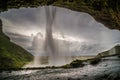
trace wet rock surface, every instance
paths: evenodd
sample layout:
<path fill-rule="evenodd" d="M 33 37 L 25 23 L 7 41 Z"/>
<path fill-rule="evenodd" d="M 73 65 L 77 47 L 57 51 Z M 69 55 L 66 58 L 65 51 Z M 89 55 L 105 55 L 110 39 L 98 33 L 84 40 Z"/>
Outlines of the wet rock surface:
<path fill-rule="evenodd" d="M 5 72 L 5 71 L 0 73 L 0 80 L 120 80 L 120 59 L 118 58 L 112 58 L 104 60 L 102 62 L 95 66 L 91 65 L 87 65 L 83 67 L 78 68 L 62 69 L 63 68 L 55 69 L 47 69 L 31 70 L 23 70 L 19 71 Z"/>

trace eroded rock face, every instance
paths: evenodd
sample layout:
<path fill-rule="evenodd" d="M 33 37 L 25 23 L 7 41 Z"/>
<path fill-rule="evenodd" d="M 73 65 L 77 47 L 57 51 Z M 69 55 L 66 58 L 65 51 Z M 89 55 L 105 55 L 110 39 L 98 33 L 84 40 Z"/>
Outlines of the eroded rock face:
<path fill-rule="evenodd" d="M 2 31 L 2 22 L 0 18 L 0 34 Z"/>
<path fill-rule="evenodd" d="M 10 8 L 14 8 L 27 7 L 37 7 L 41 5 L 41 6 L 46 5 L 52 5 L 61 7 L 65 7 L 73 10 L 84 12 L 91 14 L 96 20 L 102 23 L 107 27 L 111 29 L 119 29 L 120 31 L 120 6 L 117 4 L 120 4 L 120 1 L 118 0 L 99 0 L 101 1 L 97 0 L 89 0 L 91 1 L 87 0 L 61 0 L 63 1 L 55 0 L 46 0 L 48 1 L 43 0 L 37 1 L 39 0 L 21 0 L 23 1 L 18 0 L 16 3 L 16 0 L 2 0 L 1 2 L 0 0 L 1 5 L 0 3 L 0 12 L 5 11 L 6 11 Z"/>

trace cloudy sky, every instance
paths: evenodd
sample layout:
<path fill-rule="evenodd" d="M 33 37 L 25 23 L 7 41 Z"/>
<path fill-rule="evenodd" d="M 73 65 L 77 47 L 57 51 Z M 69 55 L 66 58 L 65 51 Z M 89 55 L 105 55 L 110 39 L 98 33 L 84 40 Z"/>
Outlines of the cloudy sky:
<path fill-rule="evenodd" d="M 53 24 L 52 25 L 53 33 L 53 37 L 58 40 L 59 46 L 64 46 L 64 48 L 65 50 L 65 47 L 69 47 L 69 53 L 70 51 L 72 55 L 93 55 L 103 51 L 109 50 L 110 49 L 117 44 L 120 44 L 120 31 L 116 30 L 111 30 L 106 27 L 102 24 L 96 21 L 95 20 L 93 17 L 86 13 L 73 11 L 68 9 L 56 7 L 55 6 L 56 10 L 55 20 Z M 39 47 L 40 51 L 42 51 L 42 48 L 41 48 L 44 44 L 45 35 L 46 23 L 46 18 L 45 7 L 43 6 L 44 7 L 33 8 L 29 8 L 11 9 L 9 10 L 0 14 L 0 18 L 2 19 L 3 23 L 3 29 L 4 33 L 10 37 L 12 42 L 13 42 L 19 45 L 27 50 L 33 54 L 35 54 L 34 47 L 35 49 L 35 46 Z M 54 6 L 48 6 L 52 9 L 53 7 Z M 32 46 L 34 45 L 32 44 L 38 44 L 36 45 Z M 44 52 L 40 52 L 43 54 L 44 54 Z M 39 38 L 38 40 L 36 39 Z"/>

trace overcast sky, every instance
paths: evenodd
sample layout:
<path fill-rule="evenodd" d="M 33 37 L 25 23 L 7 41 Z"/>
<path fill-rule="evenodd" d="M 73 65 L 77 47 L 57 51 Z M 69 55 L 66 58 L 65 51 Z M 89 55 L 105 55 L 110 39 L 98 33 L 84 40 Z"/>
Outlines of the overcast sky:
<path fill-rule="evenodd" d="M 85 55 L 96 54 L 103 51 L 107 50 L 111 48 L 117 44 L 120 44 L 120 31 L 116 30 L 111 30 L 106 27 L 102 24 L 97 22 L 93 17 L 86 13 L 73 11 L 68 9 L 56 7 L 56 14 L 55 21 L 53 25 L 53 32 L 54 38 L 59 39 L 59 43 L 62 39 L 64 35 L 65 42 L 69 44 L 70 50 L 73 56 L 74 55 L 79 55 L 83 54 Z M 33 47 L 33 45 L 32 47 L 34 39 L 38 34 L 39 32 L 40 40 L 37 42 L 40 46 L 41 47 L 44 40 L 45 35 L 46 21 L 45 7 L 39 7 L 37 8 L 29 8 L 11 9 L 9 10 L 0 14 L 0 18 L 2 18 L 3 24 L 3 31 L 10 37 L 12 42 L 14 42 L 34 54 Z M 53 8 L 53 6 L 49 6 L 52 8 Z"/>

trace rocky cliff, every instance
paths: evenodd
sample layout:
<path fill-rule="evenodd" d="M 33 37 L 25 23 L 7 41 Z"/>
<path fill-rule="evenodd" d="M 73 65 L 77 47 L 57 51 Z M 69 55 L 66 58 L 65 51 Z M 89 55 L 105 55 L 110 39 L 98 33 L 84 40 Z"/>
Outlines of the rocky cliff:
<path fill-rule="evenodd" d="M 119 29 L 120 31 L 120 7 L 119 3 L 120 5 L 120 0 L 1 0 L 0 3 L 0 12 L 5 11 L 12 8 L 28 7 L 36 7 L 46 5 L 52 5 L 62 7 L 68 8 L 73 10 L 80 11 L 88 13 L 93 16 L 96 20 L 102 23 L 107 27 L 113 29 Z"/>
<path fill-rule="evenodd" d="M 0 19 L 0 69 L 4 69 L 8 68 L 6 69 L 11 68 L 20 68 L 21 67 L 28 62 L 29 62 L 33 60 L 33 55 L 28 52 L 22 48 L 15 44 L 9 41 L 11 40 L 5 35 L 4 34 L 2 31 L 2 22 Z"/>
<path fill-rule="evenodd" d="M 118 45 L 113 48 L 107 51 L 100 53 L 96 56 L 96 58 L 99 57 L 97 58 L 102 57 L 113 56 L 117 55 L 120 56 L 120 45 Z"/>

